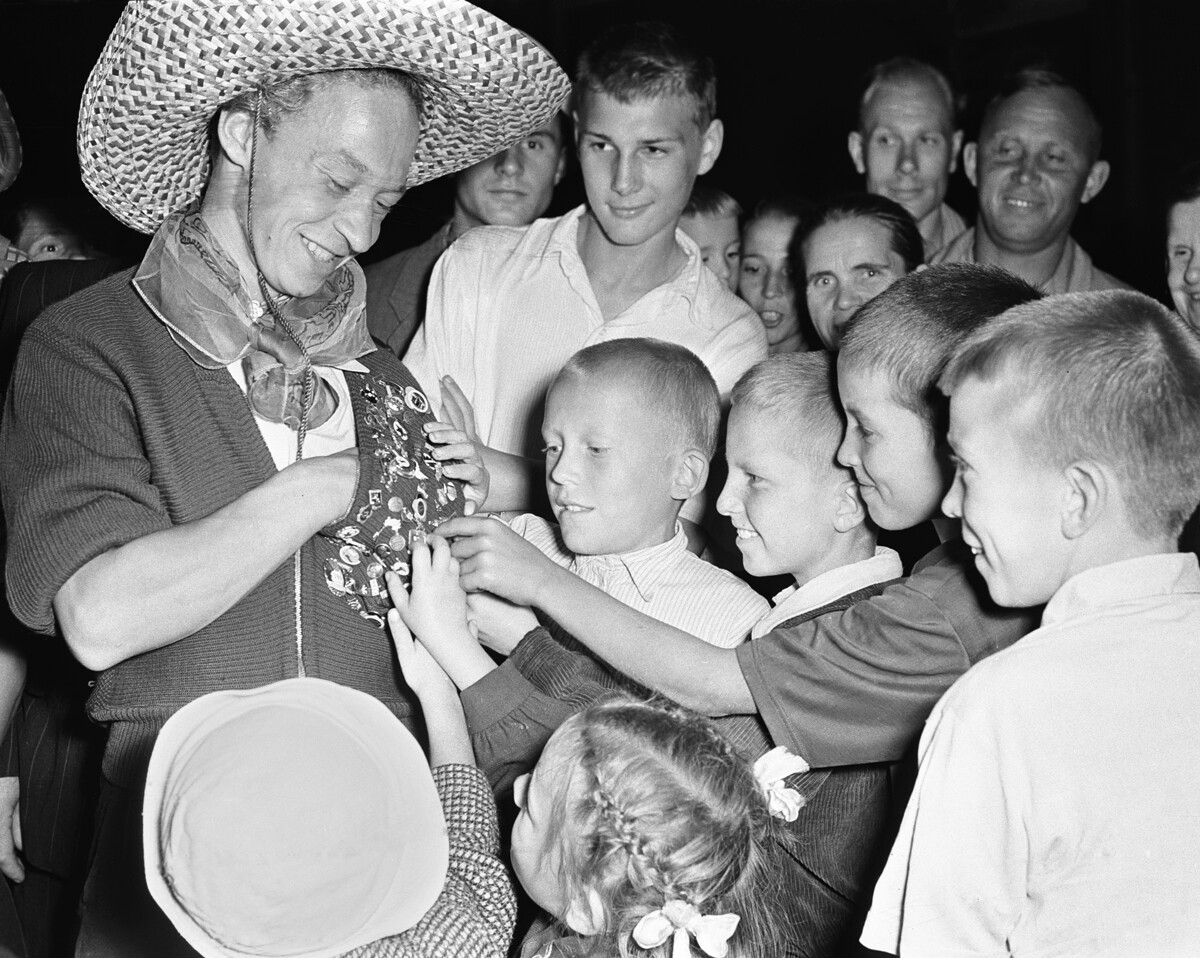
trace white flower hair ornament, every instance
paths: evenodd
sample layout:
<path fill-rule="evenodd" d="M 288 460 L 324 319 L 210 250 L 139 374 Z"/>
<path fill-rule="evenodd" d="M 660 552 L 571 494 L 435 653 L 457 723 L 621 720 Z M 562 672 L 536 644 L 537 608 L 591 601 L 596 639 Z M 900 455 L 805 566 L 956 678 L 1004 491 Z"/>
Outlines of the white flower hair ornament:
<path fill-rule="evenodd" d="M 690 958 L 692 953 L 689 938 L 694 937 L 700 950 L 711 958 L 725 958 L 728 952 L 728 941 L 740 923 L 740 916 L 734 913 L 710 916 L 701 915 L 696 907 L 683 900 L 666 901 L 662 908 L 643 915 L 634 929 L 632 937 L 638 946 L 647 950 L 659 947 L 673 936 L 672 958 Z"/>
<path fill-rule="evenodd" d="M 804 759 L 792 753 L 783 745 L 772 749 L 756 760 L 753 766 L 754 775 L 767 798 L 770 814 L 787 822 L 795 821 L 801 808 L 805 803 L 805 798 L 796 790 L 785 786 L 785 779 L 790 775 L 808 771 L 810 767 Z"/>

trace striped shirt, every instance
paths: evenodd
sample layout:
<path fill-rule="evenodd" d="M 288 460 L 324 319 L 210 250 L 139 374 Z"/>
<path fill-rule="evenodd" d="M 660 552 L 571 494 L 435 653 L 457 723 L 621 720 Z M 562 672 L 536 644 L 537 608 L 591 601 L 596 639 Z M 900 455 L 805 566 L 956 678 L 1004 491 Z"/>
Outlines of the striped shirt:
<path fill-rule="evenodd" d="M 510 526 L 552 560 L 623 603 L 651 617 L 693 635 L 719 648 L 734 648 L 746 639 L 753 625 L 768 611 L 768 603 L 740 579 L 689 552 L 683 527 L 677 522 L 674 537 L 659 545 L 620 555 L 574 555 L 563 546 L 556 525 L 534 515 L 526 514 L 511 519 Z"/>

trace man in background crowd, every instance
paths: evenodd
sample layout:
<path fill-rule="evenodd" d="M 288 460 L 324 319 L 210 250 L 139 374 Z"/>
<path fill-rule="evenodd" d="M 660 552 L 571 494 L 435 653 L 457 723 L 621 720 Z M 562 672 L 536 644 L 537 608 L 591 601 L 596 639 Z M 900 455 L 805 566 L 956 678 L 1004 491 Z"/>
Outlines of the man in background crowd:
<path fill-rule="evenodd" d="M 470 228 L 483 225 L 526 226 L 544 214 L 551 202 L 555 188 L 565 173 L 568 153 L 566 121 L 562 113 L 508 148 L 460 172 L 455 178 L 454 210 L 451 219 L 422 244 L 401 251 L 366 268 L 367 286 L 367 320 L 371 334 L 399 356 L 404 354 L 424 316 L 427 290 L 434 264 L 446 249 Z"/>
<path fill-rule="evenodd" d="M 955 96 L 948 78 L 934 66 L 908 57 L 896 57 L 873 67 L 859 105 L 858 128 L 848 135 L 848 150 L 858 172 L 866 176 L 866 191 L 890 198 L 905 208 L 918 223 L 927 258 L 966 230 L 966 223 L 958 213 L 945 203 L 950 176 L 956 169 L 963 135 L 956 121 Z"/>
<path fill-rule="evenodd" d="M 1130 287 L 1094 266 L 1090 257 L 1069 234 L 1079 207 L 1097 197 L 1109 177 L 1110 165 L 1100 158 L 1102 128 L 1084 96 L 1059 75 L 1043 69 L 1024 69 L 1004 82 L 985 110 L 977 143 L 968 143 L 963 152 L 964 170 L 978 192 L 979 213 L 975 225 L 931 258 L 931 262 L 975 262 L 1000 266 L 1051 294 Z"/>

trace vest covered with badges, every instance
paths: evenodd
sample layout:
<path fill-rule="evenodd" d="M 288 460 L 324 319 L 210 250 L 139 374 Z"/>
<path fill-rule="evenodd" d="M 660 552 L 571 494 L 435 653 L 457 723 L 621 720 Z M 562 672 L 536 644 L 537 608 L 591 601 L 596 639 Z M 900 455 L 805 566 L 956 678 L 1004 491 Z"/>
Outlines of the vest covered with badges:
<path fill-rule="evenodd" d="M 351 395 L 360 451 L 370 448 L 380 468 L 361 468 L 354 515 L 373 505 L 380 534 L 359 546 L 317 534 L 221 617 L 186 638 L 119 663 L 99 675 L 87 708 L 92 719 L 110 725 L 104 772 L 115 784 L 131 784 L 143 770 L 156 734 L 171 713 L 209 691 L 255 687 L 300 674 L 322 678 L 373 694 L 407 724 L 419 728 L 420 710 L 397 665 L 391 641 L 360 570 L 365 559 L 387 548 L 396 565 L 406 561 L 407 546 L 462 510 L 463 493 L 428 454 L 422 425 L 433 418 L 418 383 L 391 353 L 379 349 L 362 358 L 367 373 L 344 372 Z M 57 344 L 66 343 L 72 363 L 89 366 L 93 377 L 72 376 L 79 388 L 58 398 L 63 415 L 93 431 L 101 457 L 78 461 L 75 480 L 52 496 L 29 495 L 22 506 L 56 529 L 69 517 L 71 532 L 103 549 L 146 533 L 148 521 L 164 527 L 199 520 L 260 485 L 277 470 L 242 391 L 226 369 L 202 369 L 175 345 L 167 330 L 132 291 L 127 271 L 93 287 L 41 317 L 41 335 L 27 353 L 31 374 L 54 382 Z M 107 485 L 105 469 L 136 457 L 146 464 L 135 512 L 129 499 L 95 494 Z M 114 406 L 112 383 L 120 383 L 119 410 L 107 412 L 104 427 L 92 427 L 94 409 Z M 243 532 L 249 544 L 259 532 L 251 521 Z M 85 394 L 93 387 L 103 400 Z"/>
<path fill-rule="evenodd" d="M 409 549 L 434 531 L 437 525 L 461 510 L 459 483 L 446 477 L 424 436 L 424 424 L 431 419 L 428 399 L 403 366 L 400 376 L 387 377 L 373 374 L 362 378 L 346 376 L 354 407 L 360 467 L 355 497 L 346 515 L 318 536 L 314 545 L 322 556 L 326 584 L 333 593 L 344 597 L 352 611 L 383 629 L 387 611 L 391 606 L 383 575 L 391 570 L 407 581 L 410 575 Z"/>

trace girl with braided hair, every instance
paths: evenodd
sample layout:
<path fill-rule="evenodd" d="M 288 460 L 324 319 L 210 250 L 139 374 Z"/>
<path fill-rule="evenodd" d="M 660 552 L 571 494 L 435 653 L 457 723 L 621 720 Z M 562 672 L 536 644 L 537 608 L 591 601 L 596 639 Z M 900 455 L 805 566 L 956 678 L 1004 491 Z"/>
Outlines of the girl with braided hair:
<path fill-rule="evenodd" d="M 579 956 L 682 958 L 693 955 L 714 958 L 773 955 L 783 953 L 766 870 L 765 847 L 777 828 L 766 795 L 754 771 L 704 718 L 662 701 L 643 702 L 621 697 L 594 706 L 570 718 L 552 736 L 534 772 L 517 780 L 514 792 L 521 810 L 512 833 L 512 868 L 529 895 L 559 923 L 525 938 L 524 958 L 575 958 Z"/>

